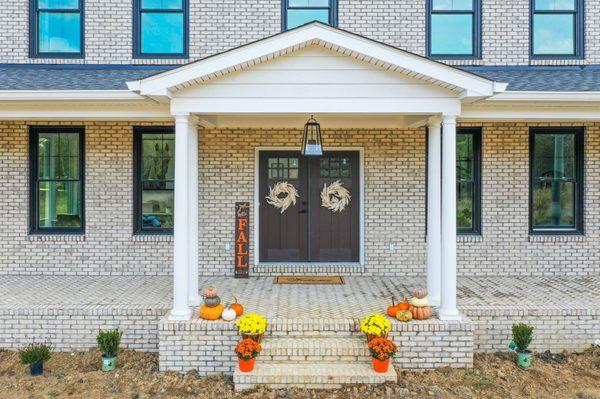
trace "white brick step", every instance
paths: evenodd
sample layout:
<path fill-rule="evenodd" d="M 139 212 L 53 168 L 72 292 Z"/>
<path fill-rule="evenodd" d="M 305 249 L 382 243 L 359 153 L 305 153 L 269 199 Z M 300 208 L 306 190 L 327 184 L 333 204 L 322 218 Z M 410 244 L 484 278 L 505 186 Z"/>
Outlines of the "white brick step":
<path fill-rule="evenodd" d="M 321 337 L 317 338 L 293 337 L 273 337 L 265 339 L 263 343 L 263 351 L 256 360 L 262 363 L 266 361 L 277 361 L 281 362 L 286 361 L 299 362 L 314 361 L 353 362 L 370 360 L 370 355 L 366 340 L 363 336 L 358 337 Z"/>
<path fill-rule="evenodd" d="M 381 384 L 389 381 L 397 382 L 397 375 L 391 364 L 387 373 L 376 373 L 373 369 L 371 361 L 351 364 L 329 363 L 301 363 L 297 364 L 272 362 L 266 363 L 256 363 L 254 370 L 248 373 L 244 373 L 236 369 L 233 377 L 236 391 L 256 388 L 257 385 L 265 385 L 271 388 L 296 387 L 318 389 L 331 389 L 340 388 L 344 384 Z"/>

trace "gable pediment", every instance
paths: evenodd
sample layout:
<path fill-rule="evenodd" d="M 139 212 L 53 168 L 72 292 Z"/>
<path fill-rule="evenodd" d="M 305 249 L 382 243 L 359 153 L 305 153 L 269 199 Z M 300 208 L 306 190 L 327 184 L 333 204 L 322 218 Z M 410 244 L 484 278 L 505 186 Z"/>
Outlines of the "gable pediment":
<path fill-rule="evenodd" d="M 224 83 L 228 79 L 232 82 L 246 79 L 243 72 L 248 71 L 248 80 L 251 75 L 257 77 L 275 66 L 287 68 L 287 81 L 305 78 L 312 81 L 316 78 L 300 72 L 305 69 L 322 71 L 326 84 L 333 82 L 336 66 L 343 67 L 344 73 L 339 79 L 352 79 L 353 74 L 360 74 L 359 70 L 368 70 L 370 65 L 372 79 L 395 80 L 397 84 L 429 84 L 432 90 L 439 88 L 455 93 L 462 98 L 473 97 L 487 97 L 504 90 L 504 85 L 438 62 L 332 27 L 315 22 L 188 64 L 173 70 L 128 83 L 129 88 L 144 95 L 170 96 L 174 93 L 183 93 L 194 90 L 189 87 L 207 85 L 207 90 L 199 90 L 205 93 L 210 91 L 209 86 L 216 82 Z"/>

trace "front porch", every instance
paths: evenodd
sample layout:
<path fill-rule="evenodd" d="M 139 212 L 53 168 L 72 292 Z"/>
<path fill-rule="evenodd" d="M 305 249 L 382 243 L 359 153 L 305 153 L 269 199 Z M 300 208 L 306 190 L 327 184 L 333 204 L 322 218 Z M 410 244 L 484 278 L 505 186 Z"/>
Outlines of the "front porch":
<path fill-rule="evenodd" d="M 161 353 L 161 368 L 179 370 L 198 369 L 204 374 L 219 372 L 231 373 L 233 369 L 233 346 L 239 338 L 233 323 L 200 321 L 196 318 L 190 321 L 170 322 L 164 317 L 171 307 L 171 277 L 115 276 L 28 276 L 0 276 L 0 347 L 16 349 L 34 340 L 49 340 L 57 350 L 86 349 L 94 346 L 97 329 L 118 327 L 124 330 L 123 345 L 128 348 Z M 404 325 L 394 322 L 394 337 L 404 350 L 397 359 L 398 366 L 405 368 L 420 368 L 429 366 L 434 358 L 422 360 L 410 354 L 410 349 L 421 344 L 435 347 L 422 336 L 431 335 L 433 340 L 449 343 L 446 330 L 463 342 L 464 365 L 468 365 L 473 351 L 489 351 L 504 350 L 509 339 L 512 322 L 525 321 L 535 326 L 534 350 L 581 350 L 593 343 L 600 328 L 600 301 L 596 291 L 600 281 L 599 277 L 461 277 L 458 281 L 458 308 L 466 317 L 463 322 L 441 322 L 437 319 Z M 332 286 L 275 285 L 272 277 L 237 280 L 229 277 L 201 278 L 200 287 L 210 284 L 218 286 L 225 301 L 234 293 L 249 311 L 266 315 L 272 334 L 289 335 L 289 325 L 298 333 L 315 328 L 348 336 L 355 334 L 357 320 L 373 312 L 384 312 L 391 296 L 425 283 L 424 278 L 346 277 L 346 285 Z M 207 338 L 218 333 L 218 348 L 208 343 Z M 187 335 L 191 347 L 175 349 Z"/>

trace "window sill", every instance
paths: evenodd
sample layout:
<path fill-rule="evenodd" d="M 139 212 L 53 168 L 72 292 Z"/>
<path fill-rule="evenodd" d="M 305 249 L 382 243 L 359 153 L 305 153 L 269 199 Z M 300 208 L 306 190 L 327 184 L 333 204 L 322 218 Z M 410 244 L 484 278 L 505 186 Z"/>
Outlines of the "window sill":
<path fill-rule="evenodd" d="M 77 234 L 70 235 L 66 234 L 28 234 L 28 240 L 32 242 L 85 242 L 85 235 Z"/>
<path fill-rule="evenodd" d="M 173 235 L 163 234 L 134 234 L 132 237 L 132 241 L 135 242 L 173 242 Z"/>
<path fill-rule="evenodd" d="M 480 234 L 458 234 L 457 237 L 457 243 L 478 243 L 483 242 L 483 236 Z"/>
<path fill-rule="evenodd" d="M 539 234 L 541 235 L 529 235 L 529 242 L 538 243 L 545 243 L 566 242 L 584 242 L 586 239 L 585 235 L 577 234 L 553 235 L 545 235 Z"/>

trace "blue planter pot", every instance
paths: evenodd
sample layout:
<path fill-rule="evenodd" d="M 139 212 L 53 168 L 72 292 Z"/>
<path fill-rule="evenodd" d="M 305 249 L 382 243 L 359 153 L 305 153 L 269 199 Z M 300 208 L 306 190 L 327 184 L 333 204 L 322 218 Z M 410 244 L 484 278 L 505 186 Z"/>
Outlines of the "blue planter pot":
<path fill-rule="evenodd" d="M 526 352 L 517 352 L 517 364 L 522 367 L 526 368 L 530 366 L 531 366 L 532 358 L 532 353 L 528 351 Z"/>
<path fill-rule="evenodd" d="M 43 374 L 43 362 L 35 362 L 37 363 L 33 363 L 29 364 L 30 372 L 31 376 L 37 376 Z"/>
<path fill-rule="evenodd" d="M 107 372 L 114 371 L 116 367 L 116 357 L 108 357 L 103 355 L 102 358 L 102 371 Z"/>

